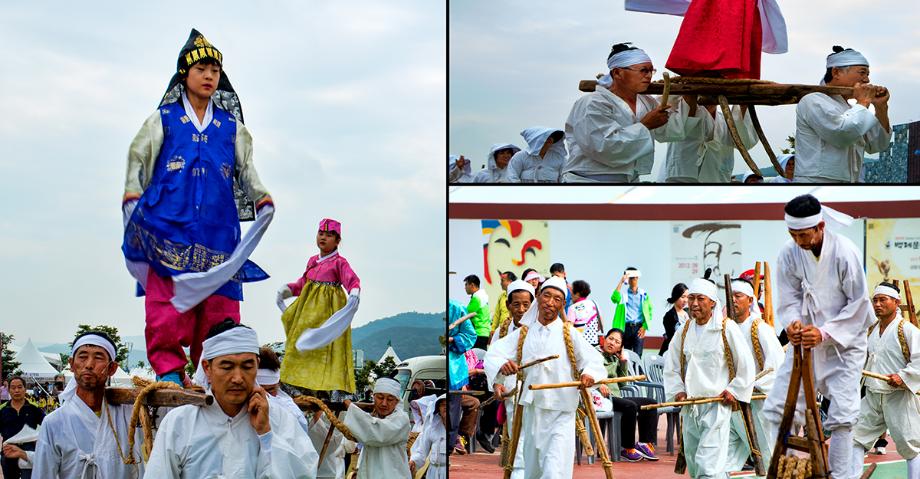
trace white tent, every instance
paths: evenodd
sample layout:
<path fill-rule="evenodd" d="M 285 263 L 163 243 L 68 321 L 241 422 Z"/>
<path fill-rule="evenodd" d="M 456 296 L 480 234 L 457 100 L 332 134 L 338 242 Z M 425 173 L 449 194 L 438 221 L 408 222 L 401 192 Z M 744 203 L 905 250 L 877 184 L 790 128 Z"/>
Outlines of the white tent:
<path fill-rule="evenodd" d="M 400 364 L 401 360 L 396 354 L 392 346 L 388 344 L 388 346 L 386 350 L 377 363 L 383 362 L 387 357 L 391 357 L 396 364 Z"/>
<path fill-rule="evenodd" d="M 131 376 L 120 367 L 117 367 L 115 372 L 113 376 L 111 376 L 111 385 L 121 387 L 130 387 L 134 385 L 131 379 Z"/>
<path fill-rule="evenodd" d="M 20 363 L 20 368 L 23 373 L 23 375 L 34 379 L 53 379 L 59 372 L 50 364 L 29 339 L 26 344 L 15 356 L 15 360 Z"/>

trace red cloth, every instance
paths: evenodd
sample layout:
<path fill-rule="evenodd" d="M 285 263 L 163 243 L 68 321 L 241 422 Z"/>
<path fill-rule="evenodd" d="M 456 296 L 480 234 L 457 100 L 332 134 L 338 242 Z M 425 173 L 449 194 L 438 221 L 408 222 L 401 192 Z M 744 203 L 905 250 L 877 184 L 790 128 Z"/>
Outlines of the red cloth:
<path fill-rule="evenodd" d="M 665 67 L 681 75 L 694 76 L 701 76 L 714 73 L 724 78 L 739 78 L 760 79 L 762 28 L 756 0 L 693 0 L 684 16 L 679 33 Z"/>
<path fill-rule="evenodd" d="M 155 372 L 160 375 L 183 369 L 188 361 L 182 346 L 190 347 L 193 364 L 197 364 L 202 352 L 202 344 L 210 328 L 228 318 L 233 319 L 236 323 L 240 322 L 239 302 L 220 295 L 211 295 L 191 310 L 180 314 L 170 302 L 174 291 L 172 278 L 159 276 L 150 268 L 145 292 L 146 322 L 145 334 L 148 359 Z"/>

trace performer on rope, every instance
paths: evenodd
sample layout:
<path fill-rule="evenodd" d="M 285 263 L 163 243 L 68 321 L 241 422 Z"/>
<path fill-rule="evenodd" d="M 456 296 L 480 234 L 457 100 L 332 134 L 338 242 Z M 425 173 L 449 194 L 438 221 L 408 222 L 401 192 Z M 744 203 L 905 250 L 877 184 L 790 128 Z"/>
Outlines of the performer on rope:
<path fill-rule="evenodd" d="M 447 404 L 446 395 L 441 395 L 427 413 L 428 418 L 425 422 L 425 427 L 412 446 L 412 454 L 409 465 L 413 478 L 427 458 L 429 463 L 425 479 L 447 479 L 446 427 L 447 421 Z"/>
<path fill-rule="evenodd" d="M 508 183 L 560 183 L 567 156 L 566 148 L 563 142 L 565 135 L 563 131 L 545 127 L 537 126 L 525 129 L 520 133 L 527 144 L 526 148 L 515 153 L 512 157 L 507 168 L 506 179 Z"/>
<path fill-rule="evenodd" d="M 776 266 L 779 304 L 776 317 L 785 328 L 790 342 L 815 351 L 812 356 L 816 390 L 831 402 L 822 428 L 831 433 L 827 462 L 835 479 L 854 477 L 851 472 L 857 465 L 852 462 L 853 427 L 858 420 L 861 372 L 866 356 L 866 331 L 872 321 L 865 275 L 859 250 L 850 240 L 827 229 L 826 222 L 836 225 L 849 225 L 853 219 L 823 205 L 812 195 L 801 195 L 785 205 L 785 220 L 791 239 L 781 249 Z M 763 408 L 763 416 L 770 429 L 767 436 L 775 439 L 781 422 L 792 370 L 794 348 L 789 347 Z M 796 417 L 804 417 L 804 391 L 800 389 Z"/>
<path fill-rule="evenodd" d="M 379 378 L 375 383 L 373 392 L 374 408 L 372 413 L 366 412 L 346 399 L 347 410 L 344 423 L 363 447 L 358 464 L 358 479 L 395 478 L 411 478 L 406 448 L 410 429 L 409 418 L 400 406 L 400 386 L 397 381 L 387 378 Z"/>
<path fill-rule="evenodd" d="M 708 280 L 696 278 L 690 285 L 688 300 L 692 321 L 688 321 L 672 341 L 665 355 L 664 380 L 665 393 L 668 401 L 681 401 L 689 398 L 722 396 L 722 402 L 684 406 L 680 413 L 683 426 L 682 445 L 689 475 L 694 478 L 706 478 L 727 477 L 731 469 L 728 444 L 731 430 L 732 407 L 737 401 L 750 402 L 755 372 L 754 358 L 739 326 L 722 315 L 722 307 L 715 284 Z"/>
<path fill-rule="evenodd" d="M 476 173 L 473 180 L 474 183 L 504 183 L 508 182 L 507 175 L 508 171 L 507 167 L 512 157 L 522 149 L 512 144 L 500 144 L 493 144 L 487 159 L 487 168 Z"/>
<path fill-rule="evenodd" d="M 521 321 L 524 315 L 530 308 L 534 299 L 534 288 L 527 282 L 516 280 L 508 286 L 508 297 L 506 303 L 510 316 L 499 327 L 494 334 L 490 344 L 494 344 L 505 337 L 510 333 L 521 327 Z M 502 443 L 503 448 L 510 446 L 510 440 L 509 433 L 512 429 L 514 421 L 521 420 L 514 417 L 514 394 L 505 397 L 515 386 L 516 380 L 515 375 L 507 375 L 501 383 L 493 383 L 492 387 L 496 401 L 504 401 L 506 423 L 503 428 Z M 517 447 L 513 461 L 512 479 L 522 479 L 524 472 L 523 447 Z"/>
<path fill-rule="evenodd" d="M 853 96 L 831 95 L 818 92 L 807 94 L 800 100 L 796 108 L 796 128 L 795 143 L 796 149 L 795 182 L 823 183 L 858 182 L 863 164 L 864 154 L 881 152 L 888 148 L 891 138 L 891 129 L 888 113 L 888 103 L 890 95 L 887 89 L 869 83 L 869 62 L 863 55 L 855 50 L 834 46 L 834 52 L 827 56 L 826 65 L 827 70 L 821 83 L 830 86 L 853 87 Z M 850 106 L 849 99 L 856 99 L 856 105 Z M 874 116 L 868 109 L 871 104 L 875 109 Z"/>
<path fill-rule="evenodd" d="M 89 331 L 78 336 L 73 343 L 69 364 L 74 376 L 60 397 L 63 405 L 44 418 L 33 458 L 33 478 L 80 479 L 87 477 L 122 478 L 139 478 L 144 476 L 144 465 L 141 457 L 142 433 L 140 429 L 130 431 L 128 426 L 133 410 L 133 405 L 110 404 L 105 399 L 106 383 L 119 366 L 114 360 L 116 356 L 116 346 L 109 336 L 102 332 Z M 129 433 L 135 434 L 134 450 L 128 450 Z M 135 464 L 124 463 L 133 457 Z"/>
<path fill-rule="evenodd" d="M 562 181 L 567 182 L 637 182 L 639 177 L 651 172 L 654 160 L 654 141 L 665 142 L 682 140 L 697 127 L 700 120 L 690 115 L 690 107 L 676 96 L 668 105 L 660 105 L 658 98 L 642 94 L 648 87 L 655 72 L 650 58 L 644 51 L 627 43 L 613 45 L 607 60 L 608 74 L 599 81 L 594 92 L 580 97 L 573 106 L 565 125 L 565 134 L 569 157 L 564 167 Z"/>
<path fill-rule="evenodd" d="M 784 352 L 774 329 L 762 320 L 760 309 L 754 296 L 753 286 L 747 280 L 736 279 L 732 281 L 734 319 L 739 326 L 751 352 L 754 365 L 755 379 L 753 383 L 753 394 L 769 394 L 784 359 Z M 729 449 L 732 453 L 730 470 L 739 471 L 752 453 L 742 415 L 739 410 L 732 414 L 732 423 Z M 757 442 L 762 453 L 762 464 L 769 466 L 776 437 L 767 437 L 767 427 L 761 412 L 763 408 L 763 401 L 752 401 L 751 406 L 757 437 Z"/>
<path fill-rule="evenodd" d="M 359 304 L 360 280 L 338 249 L 341 238 L 341 224 L 334 219 L 324 218 L 319 224 L 316 241 L 321 254 L 312 256 L 307 263 L 305 273 L 296 281 L 283 286 L 278 290 L 277 302 L 283 312 L 282 319 L 287 339 L 281 370 L 281 381 L 287 384 L 316 391 L 336 391 L 355 392 L 355 385 L 350 326 Z M 298 298 L 285 309 L 283 300 L 292 297 Z"/>
<path fill-rule="evenodd" d="M 686 140 L 669 143 L 665 166 L 661 172 L 659 180 L 670 183 L 730 183 L 735 161 L 735 145 L 728 127 L 722 110 L 713 105 L 698 107 L 694 96 L 686 96 L 681 101 L 689 104 L 689 115 L 700 120 L 693 130 L 688 131 Z M 746 113 L 747 107 L 735 105 L 732 109 L 732 115 L 744 147 L 751 150 L 759 141 L 750 115 Z"/>
<path fill-rule="evenodd" d="M 306 435 L 282 408 L 270 407 L 264 390 L 256 384 L 259 344 L 255 331 L 228 318 L 211 328 L 203 345 L 202 359 L 195 374 L 196 383 L 206 384 L 215 401 L 209 406 L 186 405 L 170 410 L 160 423 L 147 467 L 147 477 L 200 478 L 219 476 L 244 478 L 316 477 L 318 455 Z"/>
<path fill-rule="evenodd" d="M 872 300 L 874 312 L 879 321 L 870 328 L 868 336 L 868 359 L 865 369 L 871 372 L 888 376 L 887 382 L 872 378 L 865 379 L 866 394 L 861 400 L 859 420 L 854 428 L 853 477 L 861 475 L 864 455 L 887 430 L 896 444 L 898 453 L 907 460 L 908 478 L 920 477 L 920 399 L 917 395 L 920 390 L 920 330 L 900 316 L 900 289 L 893 284 L 882 282 L 875 289 Z"/>
<path fill-rule="evenodd" d="M 146 120 L 130 146 L 123 202 L 125 228 L 122 248 L 129 271 L 139 284 L 139 294 L 145 294 L 146 320 L 145 336 L 149 361 L 158 379 L 184 385 L 184 368 L 188 361 L 182 347 L 190 347 L 192 363 L 197 364 L 204 336 L 210 327 L 229 317 L 239 322 L 239 303 L 242 299 L 242 283 L 266 279 L 268 275 L 248 259 L 271 220 L 274 210 L 272 199 L 260 181 L 252 161 L 252 137 L 244 125 L 240 101 L 223 69 L 223 55 L 194 28 L 178 57 L 177 67 L 157 110 Z M 256 221 L 242 239 L 233 187 L 235 180 L 255 203 Z"/>
<path fill-rule="evenodd" d="M 606 374 L 601 356 L 573 327 L 557 316 L 564 306 L 567 288 L 564 279 L 555 276 L 549 278 L 542 284 L 539 296 L 521 320 L 521 327 L 491 345 L 485 356 L 485 370 L 490 383 L 496 388 L 503 385 L 505 377 L 516 374 L 521 363 L 559 353 L 560 360 L 545 362 L 526 370 L 520 403 L 524 405 L 521 441 L 517 448 L 523 448 L 524 478 L 572 478 L 575 447 L 575 422 L 580 393 L 575 387 L 532 391 L 527 388 L 532 384 L 568 382 L 576 372 L 584 388 L 592 387 L 596 378 L 605 378 Z"/>
<path fill-rule="evenodd" d="M 289 412 L 294 416 L 294 418 L 306 433 L 309 429 L 309 425 L 303 413 L 290 396 L 281 389 L 280 378 L 280 361 L 274 351 L 270 347 L 264 346 L 259 348 L 259 366 L 256 377 L 256 382 L 267 394 L 267 398 L 271 406 L 276 406 Z"/>

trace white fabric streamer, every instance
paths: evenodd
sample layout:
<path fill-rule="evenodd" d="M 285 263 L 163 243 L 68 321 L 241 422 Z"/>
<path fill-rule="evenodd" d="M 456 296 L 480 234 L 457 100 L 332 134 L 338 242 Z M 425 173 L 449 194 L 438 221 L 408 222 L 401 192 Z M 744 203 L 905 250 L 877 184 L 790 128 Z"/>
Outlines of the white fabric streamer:
<path fill-rule="evenodd" d="M 234 276 L 244 264 L 255 249 L 273 218 L 274 209 L 273 205 L 266 205 L 259 210 L 255 222 L 246 233 L 229 258 L 224 262 L 204 272 L 188 273 L 181 274 L 173 277 L 174 287 L 174 295 L 171 301 L 176 310 L 182 313 L 192 309 L 222 286 Z"/>
<path fill-rule="evenodd" d="M 818 225 L 821 221 L 825 221 L 827 226 L 836 228 L 849 226 L 853 222 L 854 218 L 846 214 L 822 205 L 821 211 L 818 214 L 802 218 L 795 217 L 785 214 L 784 219 L 789 230 L 798 230 L 810 228 Z"/>
<path fill-rule="evenodd" d="M 359 295 L 360 291 L 356 288 L 349 293 L 345 306 L 331 315 L 320 327 L 306 330 L 300 335 L 295 344 L 296 348 L 301 352 L 305 351 L 318 349 L 327 345 L 343 334 L 350 325 L 357 311 L 360 299 Z"/>

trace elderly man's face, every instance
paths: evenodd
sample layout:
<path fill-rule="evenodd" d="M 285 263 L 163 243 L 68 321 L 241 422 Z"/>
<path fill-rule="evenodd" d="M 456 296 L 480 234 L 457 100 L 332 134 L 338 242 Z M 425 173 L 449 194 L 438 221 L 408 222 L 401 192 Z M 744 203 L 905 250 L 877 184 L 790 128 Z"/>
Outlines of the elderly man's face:
<path fill-rule="evenodd" d="M 877 318 L 887 318 L 896 313 L 900 304 L 899 300 L 885 294 L 876 294 L 872 299 L 873 308 Z"/>
<path fill-rule="evenodd" d="M 108 352 L 104 348 L 93 345 L 84 345 L 79 348 L 76 353 L 69 361 L 70 366 L 79 387 L 85 390 L 93 390 L 105 387 L 106 382 L 110 376 L 114 374 L 117 364 L 109 358 Z"/>
<path fill-rule="evenodd" d="M 745 316 L 745 314 L 749 309 L 752 303 L 752 298 L 741 292 L 733 292 L 733 304 L 734 314 L 739 317 Z"/>
<path fill-rule="evenodd" d="M 824 230 L 825 223 L 822 221 L 815 227 L 797 230 L 788 230 L 791 237 L 800 248 L 810 251 L 823 242 Z"/>
<path fill-rule="evenodd" d="M 387 417 L 394 411 L 400 399 L 390 394 L 384 393 L 373 393 L 374 409 L 375 412 L 378 417 Z"/>
<path fill-rule="evenodd" d="M 516 290 L 508 297 L 506 305 L 513 320 L 518 322 L 531 306 L 533 297 L 528 291 L 522 290 Z"/>
<path fill-rule="evenodd" d="M 712 310 L 715 305 L 715 302 L 707 296 L 702 294 L 690 294 L 688 297 L 689 308 L 691 317 L 699 321 L 711 319 Z"/>
<path fill-rule="evenodd" d="M 253 390 L 256 380 L 258 365 L 258 356 L 253 353 L 240 353 L 221 356 L 208 360 L 203 360 L 203 367 L 210 381 L 213 395 L 221 404 L 228 406 L 239 406 L 246 403 Z"/>
<path fill-rule="evenodd" d="M 550 322 L 558 316 L 560 310 L 565 304 L 565 294 L 553 287 L 547 287 L 542 290 L 539 298 L 539 302 L 541 317 L 544 321 Z"/>

